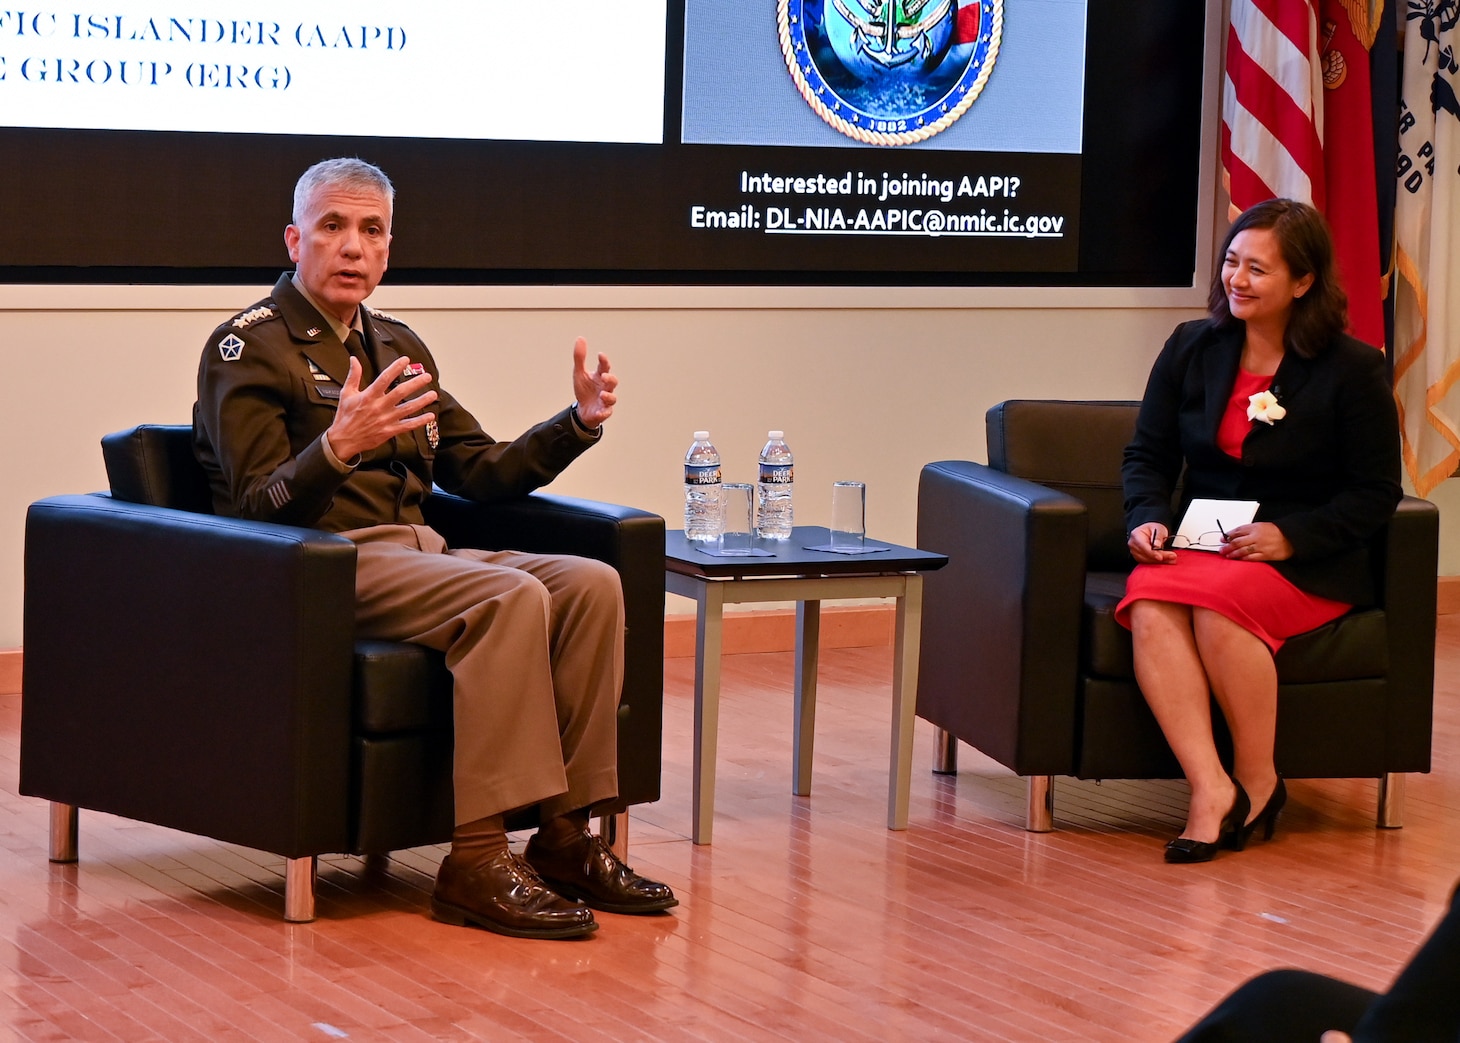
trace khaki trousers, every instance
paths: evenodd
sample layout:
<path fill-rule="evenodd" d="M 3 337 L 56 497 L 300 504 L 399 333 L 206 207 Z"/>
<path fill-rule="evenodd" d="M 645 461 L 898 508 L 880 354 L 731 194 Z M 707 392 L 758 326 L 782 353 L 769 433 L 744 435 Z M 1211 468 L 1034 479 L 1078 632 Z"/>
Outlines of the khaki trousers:
<path fill-rule="evenodd" d="M 537 804 L 544 819 L 616 799 L 617 709 L 622 687 L 624 615 L 622 590 L 617 571 L 600 561 L 572 556 L 448 549 L 441 535 L 426 526 L 382 525 L 341 533 L 357 544 L 356 621 L 359 636 L 417 643 L 443 652 L 454 679 L 455 748 L 453 765 L 456 824 Z"/>

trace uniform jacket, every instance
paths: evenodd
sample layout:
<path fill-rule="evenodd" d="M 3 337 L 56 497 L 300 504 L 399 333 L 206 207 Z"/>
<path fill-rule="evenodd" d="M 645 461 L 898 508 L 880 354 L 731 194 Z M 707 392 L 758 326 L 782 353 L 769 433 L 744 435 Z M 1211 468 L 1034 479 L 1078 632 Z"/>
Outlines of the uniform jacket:
<path fill-rule="evenodd" d="M 484 432 L 474 417 L 440 386 L 438 366 L 420 339 L 399 320 L 362 306 L 363 335 L 377 374 L 402 354 L 423 365 L 436 383 L 437 445 L 423 427 L 365 454 L 354 469 L 341 472 L 326 455 L 321 438 L 334 417 L 350 356 L 323 318 L 284 274 L 268 297 L 215 329 L 201 356 L 193 426 L 195 454 L 209 476 L 216 513 L 338 531 L 386 523 L 423 524 L 420 506 L 433 485 L 482 502 L 518 497 L 549 482 L 592 443 L 579 433 L 567 410 L 509 442 L 497 442 Z"/>
<path fill-rule="evenodd" d="M 1244 441 L 1240 462 L 1218 449 L 1215 436 L 1235 381 L 1244 339 L 1241 323 L 1220 331 L 1207 319 L 1177 326 L 1154 364 L 1123 466 L 1127 530 L 1156 520 L 1174 531 L 1172 497 L 1179 478 L 1182 482 L 1181 510 L 1195 497 L 1255 500 L 1260 504 L 1255 520 L 1274 522 L 1293 546 L 1293 558 L 1273 565 L 1303 591 L 1352 604 L 1371 604 L 1375 594 L 1367 541 L 1388 521 L 1401 497 L 1398 418 L 1381 351 L 1342 334 L 1313 360 L 1288 351 L 1274 376 L 1271 390 L 1287 413 L 1271 425 L 1255 421 Z"/>

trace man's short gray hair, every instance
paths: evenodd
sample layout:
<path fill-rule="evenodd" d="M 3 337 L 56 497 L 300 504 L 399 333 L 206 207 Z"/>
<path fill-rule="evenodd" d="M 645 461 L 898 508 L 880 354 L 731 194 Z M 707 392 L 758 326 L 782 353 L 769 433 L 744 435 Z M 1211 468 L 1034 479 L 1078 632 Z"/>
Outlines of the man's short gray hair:
<path fill-rule="evenodd" d="M 300 225 L 313 194 L 325 187 L 377 193 L 384 196 L 389 210 L 393 211 L 394 187 L 385 173 L 377 167 L 357 158 L 335 158 L 321 161 L 308 168 L 299 179 L 294 190 L 292 220 L 295 225 Z"/>

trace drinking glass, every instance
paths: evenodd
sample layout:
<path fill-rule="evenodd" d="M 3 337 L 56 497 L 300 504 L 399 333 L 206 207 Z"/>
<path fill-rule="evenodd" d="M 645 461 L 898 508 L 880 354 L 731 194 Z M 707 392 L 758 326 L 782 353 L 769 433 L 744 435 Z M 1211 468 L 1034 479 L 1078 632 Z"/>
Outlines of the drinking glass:
<path fill-rule="evenodd" d="M 842 550 L 859 550 L 864 546 L 865 534 L 865 483 L 858 481 L 838 481 L 833 484 L 830 535 L 831 547 Z"/>
<path fill-rule="evenodd" d="M 720 553 L 727 555 L 749 555 L 753 548 L 753 521 L 754 487 L 746 483 L 723 483 L 722 490 L 723 527 L 720 539 Z"/>

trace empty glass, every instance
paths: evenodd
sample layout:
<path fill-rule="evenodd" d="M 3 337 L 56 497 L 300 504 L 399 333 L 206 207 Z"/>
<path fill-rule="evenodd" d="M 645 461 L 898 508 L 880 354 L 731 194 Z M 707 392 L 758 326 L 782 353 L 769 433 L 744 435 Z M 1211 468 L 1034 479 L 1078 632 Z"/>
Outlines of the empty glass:
<path fill-rule="evenodd" d="M 723 483 L 721 492 L 723 519 L 723 526 L 719 545 L 721 555 L 750 555 L 753 549 L 753 523 L 754 487 L 746 483 Z"/>
<path fill-rule="evenodd" d="M 863 548 L 865 539 L 865 483 L 857 481 L 838 481 L 833 484 L 830 535 L 830 547 L 839 550 L 859 550 Z"/>

